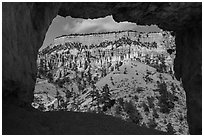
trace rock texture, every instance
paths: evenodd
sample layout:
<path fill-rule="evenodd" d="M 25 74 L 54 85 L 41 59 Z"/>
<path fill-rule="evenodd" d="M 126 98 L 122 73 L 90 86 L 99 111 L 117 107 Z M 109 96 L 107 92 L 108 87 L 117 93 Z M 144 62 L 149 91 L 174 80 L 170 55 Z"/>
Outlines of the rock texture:
<path fill-rule="evenodd" d="M 2 3 L 2 24 L 3 66 L 3 85 L 3 103 L 4 103 L 11 99 L 18 103 L 27 105 L 32 102 L 36 76 L 36 66 L 37 52 L 40 47 L 41 46 L 47 30 L 52 20 L 56 15 L 86 18 L 93 18 L 104 17 L 108 15 L 112 15 L 116 22 L 125 21 L 134 22 L 138 24 L 156 24 L 163 29 L 168 30 L 173 30 L 176 35 L 176 40 L 177 52 L 175 70 L 177 79 L 182 79 L 187 96 L 188 120 L 191 134 L 202 134 L 202 126 L 201 122 L 202 116 L 201 112 L 202 104 L 202 84 L 201 86 L 202 80 L 201 62 L 202 48 L 201 44 L 202 42 L 201 36 L 202 24 L 202 3 Z"/>
<path fill-rule="evenodd" d="M 175 65 L 176 75 L 177 79 L 182 79 L 183 86 L 186 92 L 187 113 L 187 117 L 189 125 L 190 133 L 201 133 L 202 129 L 201 130 L 202 120 L 202 69 L 201 71 L 202 63 L 202 32 L 201 34 L 202 29 L 198 27 L 195 26 L 194 28 L 180 32 L 177 32 L 176 35 L 177 57 L 175 61 Z"/>
<path fill-rule="evenodd" d="M 37 70 L 36 67 L 36 62 L 38 50 L 42 44 L 45 36 L 46 31 L 53 18 L 57 15 L 57 10 L 54 10 L 54 6 L 57 4 L 52 4 L 24 3 L 3 3 L 2 9 L 3 9 L 2 21 L 3 25 L 2 33 L 3 51 L 2 56 L 3 54 L 3 99 L 11 98 L 11 96 L 21 101 L 29 103 L 32 102 L 33 97 L 33 93 L 36 77 Z"/>

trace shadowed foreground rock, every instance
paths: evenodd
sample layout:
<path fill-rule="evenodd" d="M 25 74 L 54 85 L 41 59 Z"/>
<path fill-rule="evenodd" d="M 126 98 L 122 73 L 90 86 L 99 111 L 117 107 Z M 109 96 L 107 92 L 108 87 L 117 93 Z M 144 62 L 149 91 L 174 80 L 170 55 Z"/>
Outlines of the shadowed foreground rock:
<path fill-rule="evenodd" d="M 202 134 L 202 73 L 201 69 L 202 63 L 202 3 L 170 3 L 164 2 L 166 3 L 3 3 L 2 8 L 2 77 L 3 105 L 5 101 L 11 99 L 16 100 L 16 104 L 23 107 L 29 106 L 33 99 L 33 93 L 35 84 L 37 67 L 36 66 L 37 52 L 43 42 L 46 32 L 54 17 L 58 15 L 66 17 L 67 16 L 82 18 L 95 18 L 104 17 L 108 15 L 113 15 L 114 20 L 118 22 L 123 21 L 127 21 L 134 22 L 141 25 L 148 24 L 156 24 L 162 29 L 175 31 L 176 37 L 176 44 L 177 52 L 175 62 L 176 79 L 182 80 L 187 97 L 188 121 L 190 129 L 190 134 Z M 18 108 L 14 108 L 14 110 L 10 110 L 6 115 L 3 115 L 3 131 L 6 135 L 13 133 L 21 126 L 15 125 L 5 126 L 10 124 L 13 114 L 18 115 L 23 118 L 19 110 L 15 113 L 11 112 Z M 26 113 L 26 115 L 31 122 L 29 123 L 32 129 L 32 118 L 33 112 Z M 22 125 L 21 131 L 26 129 L 30 126 Z M 47 133 L 46 128 L 40 133 Z M 22 119 L 16 116 L 16 121 L 21 120 Z M 5 114 L 5 106 L 2 111 Z M 73 125 L 66 125 L 70 128 Z M 63 117 L 59 112 L 59 117 Z M 4 132 L 6 128 L 9 132 Z M 39 116 L 44 115 L 39 113 Z M 50 115 L 56 112 L 54 112 L 49 114 Z M 32 134 L 33 132 L 27 133 Z"/>
<path fill-rule="evenodd" d="M 88 113 L 67 112 L 63 111 L 57 112 L 42 112 L 35 110 L 28 110 L 13 105 L 11 106 L 7 105 L 2 109 L 4 109 L 3 116 L 4 114 L 3 125 L 3 129 L 2 133 L 5 135 L 6 134 L 14 135 L 12 134 L 36 134 L 34 135 L 44 134 L 65 135 L 69 134 L 76 135 L 105 135 L 133 135 L 135 134 L 140 135 L 167 134 L 167 133 L 150 129 L 144 127 L 140 127 L 133 123 L 126 122 L 114 117 L 100 114 Z"/>

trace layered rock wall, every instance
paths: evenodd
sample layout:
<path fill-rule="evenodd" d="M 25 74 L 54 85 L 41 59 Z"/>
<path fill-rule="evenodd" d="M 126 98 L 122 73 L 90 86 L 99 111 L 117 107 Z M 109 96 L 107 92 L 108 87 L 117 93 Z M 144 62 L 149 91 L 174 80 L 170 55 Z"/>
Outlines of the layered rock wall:
<path fill-rule="evenodd" d="M 97 33 L 81 35 L 73 36 L 74 35 L 62 36 L 54 39 L 53 47 L 55 45 L 63 44 L 66 42 L 74 42 L 81 43 L 84 45 L 92 45 L 90 44 L 96 45 L 104 41 L 113 41 L 118 39 L 122 37 L 127 37 L 131 39 L 132 40 L 139 41 L 143 43 L 145 42 L 149 42 L 150 43 L 155 42 L 157 43 L 162 41 L 162 39 L 164 39 L 162 34 L 168 35 L 167 36 L 168 38 L 170 34 L 169 33 L 164 31 L 158 32 L 145 33 L 134 31 L 118 31 L 120 32 L 115 32 L 101 33 L 97 34 Z"/>

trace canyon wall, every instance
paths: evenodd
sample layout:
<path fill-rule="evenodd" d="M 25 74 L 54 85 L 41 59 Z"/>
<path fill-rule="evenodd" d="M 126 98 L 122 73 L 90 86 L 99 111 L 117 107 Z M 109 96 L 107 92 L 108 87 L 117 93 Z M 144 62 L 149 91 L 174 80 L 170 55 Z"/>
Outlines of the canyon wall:
<path fill-rule="evenodd" d="M 66 42 L 74 42 L 81 43 L 84 45 L 92 45 L 90 44 L 96 45 L 104 41 L 110 41 L 117 40 L 122 37 L 127 37 L 131 39 L 136 41 L 138 40 L 142 42 L 153 42 L 155 41 L 157 43 L 162 41 L 163 36 L 162 34 L 170 35 L 168 33 L 163 31 L 159 32 L 143 33 L 145 32 L 141 33 L 136 31 L 117 31 L 119 32 L 98 33 L 79 35 L 70 35 L 58 37 L 54 39 L 53 46 L 55 45 L 62 44 Z"/>
<path fill-rule="evenodd" d="M 202 105 L 202 73 L 201 71 L 202 61 L 201 57 L 202 53 L 202 41 L 201 37 L 202 23 L 202 3 L 173 3 L 61 3 L 3 3 L 2 6 L 2 58 L 3 56 L 2 62 L 3 66 L 2 70 L 3 76 L 2 80 L 3 104 L 9 100 L 18 100 L 14 103 L 18 103 L 28 105 L 32 102 L 36 76 L 36 66 L 37 52 L 43 42 L 47 30 L 52 20 L 57 14 L 64 17 L 69 16 L 81 18 L 93 18 L 104 17 L 108 15 L 113 15 L 114 20 L 118 22 L 123 21 L 127 21 L 134 22 L 141 25 L 146 24 L 156 24 L 162 29 L 174 31 L 176 35 L 176 41 L 177 51 L 175 69 L 177 79 L 182 79 L 185 90 L 187 94 L 188 120 L 191 134 L 202 134 L 202 115 L 201 111 Z"/>

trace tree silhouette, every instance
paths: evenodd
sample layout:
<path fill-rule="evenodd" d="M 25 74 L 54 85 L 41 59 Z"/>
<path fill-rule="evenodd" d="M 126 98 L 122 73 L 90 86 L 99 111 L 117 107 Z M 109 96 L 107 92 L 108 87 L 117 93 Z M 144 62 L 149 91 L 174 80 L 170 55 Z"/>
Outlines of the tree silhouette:
<path fill-rule="evenodd" d="M 127 74 L 127 68 L 125 68 L 124 73 L 125 74 Z"/>
<path fill-rule="evenodd" d="M 66 100 L 67 104 L 69 100 L 72 96 L 72 92 L 69 91 L 71 90 L 67 90 L 65 93 Z"/>
<path fill-rule="evenodd" d="M 50 71 L 47 75 L 48 82 L 51 83 L 53 82 L 53 75 Z"/>
<path fill-rule="evenodd" d="M 126 100 L 124 103 L 124 111 L 128 114 L 129 118 L 129 120 L 133 122 L 134 123 L 139 124 L 141 119 L 142 119 L 142 117 L 138 110 L 136 109 L 132 102 L 132 101 L 127 102 Z"/>
<path fill-rule="evenodd" d="M 38 77 L 44 76 L 45 78 L 47 71 L 47 69 L 46 64 L 44 59 L 40 59 L 40 62 L 38 70 Z"/>
<path fill-rule="evenodd" d="M 104 86 L 103 87 L 101 95 L 101 102 L 104 106 L 103 107 L 103 111 L 106 111 L 108 106 L 109 106 L 110 101 L 111 101 L 110 97 L 111 93 L 110 95 L 110 90 L 108 86 L 108 84 L 107 84 Z"/>
<path fill-rule="evenodd" d="M 60 109 L 60 101 L 62 97 L 60 95 L 58 89 L 56 93 L 57 103 L 57 105 L 58 103 L 57 108 Z"/>
<path fill-rule="evenodd" d="M 99 90 L 93 83 L 92 87 L 92 91 L 91 89 L 90 95 L 92 98 L 92 104 L 95 100 L 97 107 L 97 109 L 100 114 L 101 110 L 101 109 L 99 105 L 100 105 L 100 100 L 101 96 L 99 92 Z"/>
<path fill-rule="evenodd" d="M 174 99 L 172 94 L 167 91 L 167 86 L 165 82 L 161 82 L 163 83 L 158 83 L 158 90 L 161 96 L 160 95 L 159 100 L 160 112 L 165 113 L 169 114 L 168 113 L 174 108 L 173 98 Z"/>

